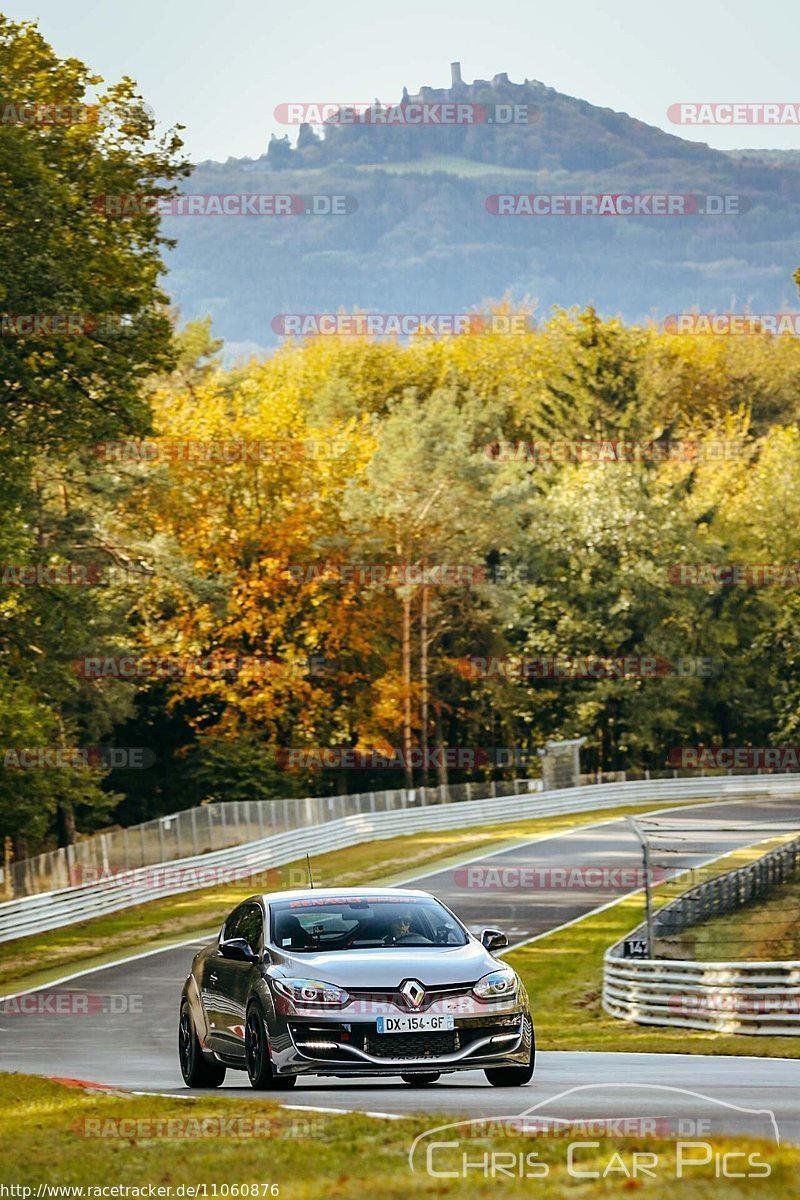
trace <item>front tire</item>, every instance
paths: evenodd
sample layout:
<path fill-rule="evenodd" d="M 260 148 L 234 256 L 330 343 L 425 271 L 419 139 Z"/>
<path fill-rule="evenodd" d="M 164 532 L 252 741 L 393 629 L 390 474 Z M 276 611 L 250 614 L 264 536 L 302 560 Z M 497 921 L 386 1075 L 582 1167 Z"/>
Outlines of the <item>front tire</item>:
<path fill-rule="evenodd" d="M 530 1038 L 529 1059 L 527 1065 L 516 1067 L 506 1067 L 485 1069 L 484 1073 L 488 1082 L 494 1087 L 517 1087 L 526 1085 L 534 1075 L 535 1057 L 535 1039 L 533 1025 L 529 1018 L 525 1018 L 530 1028 Z"/>
<path fill-rule="evenodd" d="M 179 1023 L 178 1044 L 179 1057 L 182 1075 L 187 1086 L 193 1088 L 215 1088 L 220 1086 L 225 1079 L 226 1069 L 222 1064 L 206 1058 L 200 1046 L 188 1001 L 184 1001 L 181 1006 Z"/>
<path fill-rule="evenodd" d="M 441 1078 L 441 1073 L 432 1073 L 406 1074 L 402 1074 L 401 1079 L 407 1084 L 414 1086 L 428 1086 L 435 1083 Z"/>
<path fill-rule="evenodd" d="M 245 1031 L 245 1055 L 248 1077 L 253 1088 L 257 1090 L 287 1090 L 296 1084 L 296 1075 L 276 1076 L 273 1072 L 271 1063 L 263 1013 L 258 1005 L 253 1003 L 248 1010 Z"/>

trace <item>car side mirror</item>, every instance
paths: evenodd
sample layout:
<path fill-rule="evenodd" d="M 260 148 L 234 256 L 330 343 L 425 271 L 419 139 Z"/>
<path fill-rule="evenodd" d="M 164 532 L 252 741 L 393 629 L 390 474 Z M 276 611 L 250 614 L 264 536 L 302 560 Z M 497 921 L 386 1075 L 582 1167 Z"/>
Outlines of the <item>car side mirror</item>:
<path fill-rule="evenodd" d="M 481 932 L 480 939 L 482 944 L 490 952 L 508 947 L 509 943 L 507 936 L 501 931 L 496 929 L 485 929 Z"/>
<path fill-rule="evenodd" d="M 258 955 L 255 954 L 247 941 L 242 938 L 233 938 L 219 942 L 219 951 L 222 956 L 228 959 L 253 963 L 258 962 Z"/>

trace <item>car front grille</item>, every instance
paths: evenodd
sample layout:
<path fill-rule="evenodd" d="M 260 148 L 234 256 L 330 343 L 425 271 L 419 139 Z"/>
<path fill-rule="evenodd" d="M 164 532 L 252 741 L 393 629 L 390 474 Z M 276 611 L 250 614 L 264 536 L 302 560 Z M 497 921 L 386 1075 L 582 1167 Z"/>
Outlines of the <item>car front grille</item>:
<path fill-rule="evenodd" d="M 374 1057 L 392 1059 L 417 1059 L 442 1057 L 455 1053 L 459 1048 L 458 1032 L 454 1030 L 445 1032 L 380 1035 L 364 1037 L 364 1051 Z"/>
<path fill-rule="evenodd" d="M 449 1031 L 408 1033 L 402 1034 L 377 1034 L 375 1023 L 342 1024 L 333 1022 L 316 1025 L 310 1022 L 296 1021 L 289 1022 L 291 1036 L 301 1052 L 318 1059 L 329 1060 L 354 1059 L 353 1051 L 360 1051 L 374 1058 L 399 1060 L 435 1058 L 452 1055 L 488 1038 L 501 1036 L 506 1045 L 514 1038 L 508 1035 L 519 1034 L 521 1013 L 475 1017 L 457 1020 L 456 1029 Z M 497 1043 L 480 1053 L 499 1052 L 503 1047 Z"/>
<path fill-rule="evenodd" d="M 470 996 L 473 984 L 456 984 L 431 987 L 425 986 L 425 995 L 418 1010 L 408 1003 L 398 988 L 390 988 L 383 991 L 365 988 L 347 988 L 348 992 L 352 999 L 362 1004 L 392 1004 L 401 1011 L 416 1012 L 425 1012 L 435 1003 Z"/>

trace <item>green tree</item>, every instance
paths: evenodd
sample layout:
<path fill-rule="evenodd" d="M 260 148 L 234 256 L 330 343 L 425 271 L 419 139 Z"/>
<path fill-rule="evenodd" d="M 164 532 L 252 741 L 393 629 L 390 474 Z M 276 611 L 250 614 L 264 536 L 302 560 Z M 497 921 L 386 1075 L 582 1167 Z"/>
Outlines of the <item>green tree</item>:
<path fill-rule="evenodd" d="M 0 66 L 4 106 L 0 140 L 0 446 L 8 449 L 0 467 L 0 564 L 120 565 L 101 482 L 89 482 L 90 467 L 97 473 L 96 443 L 148 430 L 151 416 L 142 383 L 154 372 L 168 369 L 172 362 L 172 326 L 159 280 L 164 246 L 157 212 L 136 198 L 169 196 L 172 181 L 187 173 L 176 130 L 156 140 L 153 120 L 129 78 L 108 87 L 78 59 L 59 59 L 34 25 L 0 17 Z M 123 696 L 98 701 L 90 691 L 80 691 L 69 658 L 123 619 L 127 609 L 111 587 L 8 587 L 0 588 L 0 673 L 10 689 L 0 720 L 4 747 L 76 747 L 110 731 L 127 710 Z M 61 842 L 74 839 L 76 818 L 90 825 L 104 819 L 115 797 L 100 788 L 102 773 L 92 769 L 16 770 L 2 770 L 0 812 L 3 832 L 37 841 L 57 829 Z"/>

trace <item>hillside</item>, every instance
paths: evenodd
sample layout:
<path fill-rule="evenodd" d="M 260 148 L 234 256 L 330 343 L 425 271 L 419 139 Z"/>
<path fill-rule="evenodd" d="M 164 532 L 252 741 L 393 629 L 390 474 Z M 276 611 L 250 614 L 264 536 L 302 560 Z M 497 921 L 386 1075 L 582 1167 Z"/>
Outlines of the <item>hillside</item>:
<path fill-rule="evenodd" d="M 375 101 L 375 112 L 361 123 L 346 114 L 327 122 L 324 140 L 313 140 L 307 131 L 290 154 L 273 144 L 269 158 L 278 165 L 292 167 L 424 160 L 442 154 L 455 154 L 478 162 L 536 170 L 598 170 L 640 160 L 670 159 L 700 161 L 721 156 L 704 145 L 683 140 L 622 113 L 591 105 L 531 79 L 515 85 L 502 73 L 490 80 L 477 80 L 470 84 L 456 81 L 448 88 L 424 87 L 412 95 L 405 90 L 401 100 L 384 106 L 385 115 L 379 114 L 380 101 Z M 403 105 L 459 104 L 472 106 L 471 119 L 478 123 L 459 122 L 448 125 L 427 124 L 424 128 L 396 123 Z"/>
<path fill-rule="evenodd" d="M 499 74 L 493 80 L 404 94 L 404 102 L 459 102 L 485 106 L 521 104 L 530 116 L 526 123 L 410 127 L 328 124 L 321 139 L 305 126 L 297 147 L 275 138 L 262 158 L 200 163 L 186 189 L 198 193 L 282 192 L 347 196 L 357 209 L 348 216 L 250 217 L 166 217 L 165 230 L 177 240 L 168 285 L 185 318 L 211 313 L 216 331 L 232 344 L 267 348 L 277 343 L 270 323 L 279 312 L 312 313 L 354 308 L 393 312 L 463 312 L 505 295 L 537 299 L 540 316 L 552 306 L 593 303 L 603 312 L 635 321 L 693 308 L 772 311 L 794 305 L 800 164 L 796 155 L 770 152 L 725 154 L 531 81 L 515 85 Z M 487 196 L 497 193 L 659 193 L 737 195 L 743 211 L 734 216 L 499 217 L 486 210 Z"/>

